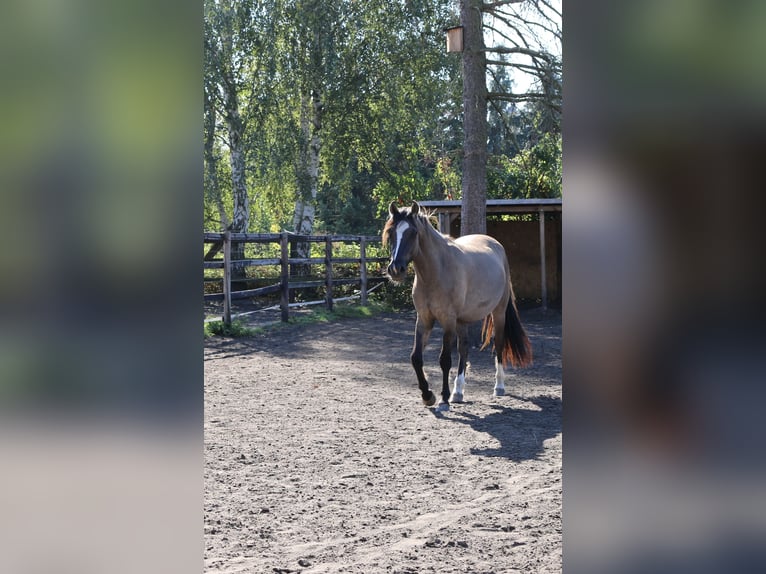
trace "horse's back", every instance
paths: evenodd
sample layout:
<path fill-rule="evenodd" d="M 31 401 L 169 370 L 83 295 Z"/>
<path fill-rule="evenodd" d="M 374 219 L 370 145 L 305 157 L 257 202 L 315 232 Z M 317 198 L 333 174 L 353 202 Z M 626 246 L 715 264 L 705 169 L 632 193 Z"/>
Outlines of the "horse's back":
<path fill-rule="evenodd" d="M 507 261 L 504 248 L 497 240 L 489 236 L 480 234 L 473 234 L 460 237 L 454 240 L 455 243 L 466 256 L 465 258 L 466 262 L 469 266 L 477 266 L 485 270 L 489 270 L 497 266 L 505 272 L 507 271 Z"/>
<path fill-rule="evenodd" d="M 463 311 L 465 320 L 477 320 L 483 318 L 497 305 L 508 300 L 510 274 L 504 248 L 496 239 L 485 235 L 475 234 L 461 237 L 455 240 L 455 246 L 460 249 L 464 281 Z"/>

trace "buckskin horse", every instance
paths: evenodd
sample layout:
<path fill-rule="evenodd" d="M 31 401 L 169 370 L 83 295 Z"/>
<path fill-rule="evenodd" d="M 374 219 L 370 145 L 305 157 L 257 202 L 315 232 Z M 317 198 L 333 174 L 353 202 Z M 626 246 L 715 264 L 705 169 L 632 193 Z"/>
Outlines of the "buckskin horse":
<path fill-rule="evenodd" d="M 415 202 L 408 208 L 398 209 L 395 202 L 391 202 L 382 238 L 384 244 L 390 244 L 391 258 L 386 275 L 397 284 L 405 279 L 408 263 L 413 262 L 416 276 L 412 290 L 412 298 L 417 314 L 414 343 L 411 358 L 424 404 L 430 408 L 437 401 L 423 372 L 423 352 L 436 320 L 441 325 L 444 335 L 439 361 L 443 376 L 442 397 L 438 410 L 449 410 L 449 402 L 460 403 L 464 400 L 465 376 L 469 344 L 468 333 L 470 324 L 484 319 L 482 331 L 483 349 L 494 339 L 496 376 L 493 396 L 502 396 L 505 392 L 505 368 L 509 363 L 515 367 L 529 365 L 532 360 L 531 346 L 516 308 L 509 267 L 504 248 L 498 241 L 486 235 L 474 234 L 454 239 L 438 232 L 429 221 L 429 215 Z M 456 336 L 459 359 L 458 369 L 451 396 L 449 390 L 449 376 L 452 363 L 452 345 Z"/>

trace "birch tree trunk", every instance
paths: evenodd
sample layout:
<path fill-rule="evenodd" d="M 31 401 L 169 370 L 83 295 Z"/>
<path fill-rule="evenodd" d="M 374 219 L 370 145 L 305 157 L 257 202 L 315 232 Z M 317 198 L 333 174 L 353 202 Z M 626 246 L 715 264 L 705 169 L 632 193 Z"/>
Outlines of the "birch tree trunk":
<path fill-rule="evenodd" d="M 486 233 L 486 199 L 487 181 L 486 177 L 487 155 L 487 110 L 486 59 L 482 23 L 482 0 L 461 0 L 461 21 L 464 33 L 462 60 L 463 82 L 464 138 L 461 221 L 461 235 L 476 233 Z"/>
<path fill-rule="evenodd" d="M 230 224 L 229 219 L 223 204 L 218 178 L 218 164 L 219 158 L 215 153 L 216 111 L 212 101 L 205 90 L 205 111 L 204 121 L 205 135 L 203 152 L 205 168 L 205 193 L 208 198 L 213 201 L 217 209 L 219 216 L 221 230 L 227 229 Z"/>
<path fill-rule="evenodd" d="M 225 98 L 225 117 L 228 133 L 232 185 L 233 207 L 233 213 L 230 225 L 231 232 L 242 233 L 247 232 L 249 226 L 250 208 L 246 179 L 245 152 L 243 142 L 244 125 L 240 113 L 236 91 L 227 91 Z M 233 243 L 231 251 L 232 260 L 240 260 L 244 258 L 244 243 Z M 232 265 L 232 279 L 244 279 L 245 275 L 244 265 Z"/>
<path fill-rule="evenodd" d="M 321 146 L 322 112 L 321 96 L 319 90 L 313 90 L 310 96 L 306 95 L 302 98 L 301 107 L 301 130 L 304 147 L 300 155 L 300 164 L 297 168 L 298 192 L 293 219 L 293 229 L 296 234 L 305 235 L 310 235 L 313 230 L 316 210 L 316 200 L 319 182 L 319 166 Z M 296 242 L 293 256 L 302 258 L 310 256 L 310 242 Z M 310 275 L 310 268 L 306 266 L 296 266 L 293 271 L 298 275 Z"/>

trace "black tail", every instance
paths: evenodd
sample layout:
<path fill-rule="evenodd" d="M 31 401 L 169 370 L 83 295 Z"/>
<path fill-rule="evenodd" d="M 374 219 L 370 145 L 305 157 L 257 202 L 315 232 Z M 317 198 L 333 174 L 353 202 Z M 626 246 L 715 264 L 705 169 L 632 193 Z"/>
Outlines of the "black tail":
<path fill-rule="evenodd" d="M 509 362 L 515 367 L 522 367 L 530 365 L 533 359 L 531 345 L 519 317 L 512 294 L 506 309 L 504 331 L 503 335 L 504 339 L 502 355 L 502 361 L 505 367 Z M 494 330 L 494 321 L 491 314 L 485 318 L 482 329 L 483 344 L 481 349 L 487 347 L 491 341 Z"/>
<path fill-rule="evenodd" d="M 523 326 L 520 321 L 517 309 L 513 297 L 511 297 L 506 308 L 504 332 L 505 340 L 503 352 L 503 364 L 506 365 L 508 361 L 515 367 L 523 367 L 531 364 L 533 359 L 531 345 Z"/>

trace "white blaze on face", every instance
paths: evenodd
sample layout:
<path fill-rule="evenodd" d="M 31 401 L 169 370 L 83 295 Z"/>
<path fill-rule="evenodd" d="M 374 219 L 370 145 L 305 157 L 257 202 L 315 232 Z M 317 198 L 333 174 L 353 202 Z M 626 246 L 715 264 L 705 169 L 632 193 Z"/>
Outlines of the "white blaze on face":
<path fill-rule="evenodd" d="M 396 245 L 394 253 L 392 257 L 392 261 L 395 261 L 400 247 L 402 238 L 405 231 L 409 228 L 409 224 L 405 221 L 401 221 L 396 228 Z"/>

